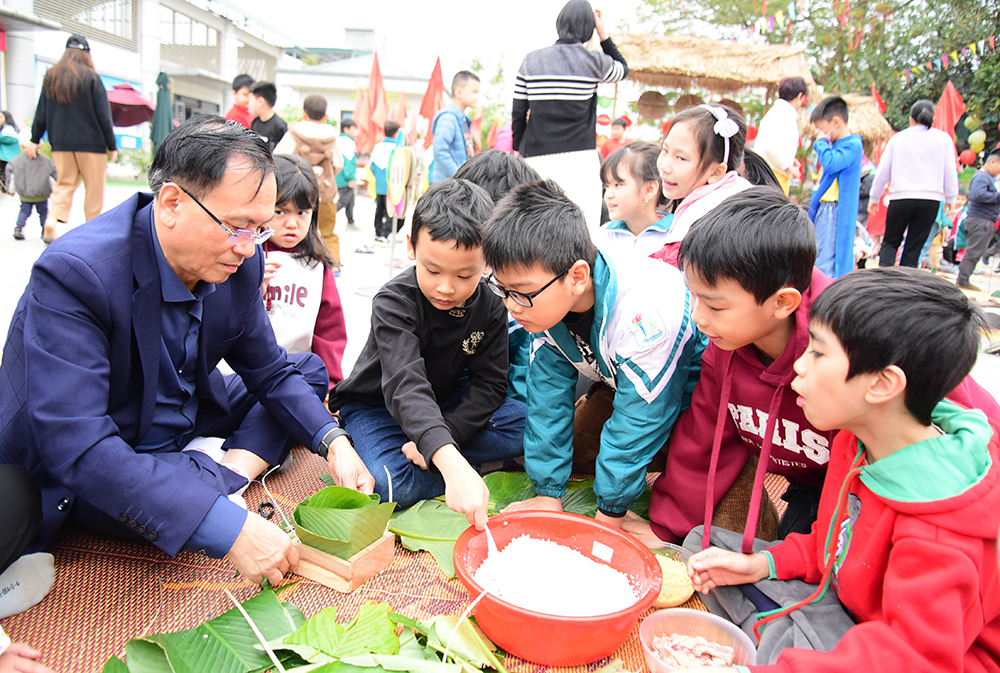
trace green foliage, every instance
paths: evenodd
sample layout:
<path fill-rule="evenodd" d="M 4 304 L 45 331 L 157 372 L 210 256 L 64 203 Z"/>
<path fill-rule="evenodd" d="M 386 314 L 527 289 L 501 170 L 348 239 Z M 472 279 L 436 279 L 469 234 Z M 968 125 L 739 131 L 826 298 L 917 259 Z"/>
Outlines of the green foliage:
<path fill-rule="evenodd" d="M 776 30 L 762 35 L 757 31 L 752 39 L 758 42 L 803 44 L 816 81 L 829 92 L 869 92 L 873 81 L 888 108 L 886 116 L 895 130 L 907 127 L 909 106 L 921 97 L 937 101 L 948 78 L 954 81 L 970 108 L 987 110 L 998 105 L 996 53 L 984 59 L 977 57 L 959 59 L 946 70 L 914 75 L 908 83 L 898 74 L 902 71 L 933 60 L 987 36 L 1000 22 L 1000 0 L 855 0 L 832 0 L 828 2 L 812 2 L 797 10 L 790 31 Z M 724 38 L 747 36 L 761 17 L 761 3 L 751 0 L 641 0 L 635 30 L 709 35 Z M 767 11 L 770 16 L 779 8 L 786 12 L 787 3 L 782 2 Z M 994 132 L 998 120 L 991 119 Z M 976 74 L 986 66 L 987 73 Z"/>
<path fill-rule="evenodd" d="M 479 97 L 479 104 L 483 106 L 482 134 L 481 138 L 483 151 L 488 149 L 486 139 L 492 124 L 495 119 L 499 128 L 503 126 L 511 119 L 510 101 L 505 92 L 505 78 L 502 60 L 498 62 L 497 69 L 488 75 L 485 66 L 479 58 L 472 58 L 468 64 L 466 69 L 478 75 L 481 79 L 481 87 Z"/>
<path fill-rule="evenodd" d="M 395 506 L 392 502 L 381 504 L 378 495 L 369 496 L 343 487 L 333 486 L 323 489 L 300 503 L 294 510 L 293 519 L 297 535 L 302 543 L 346 560 L 382 537 Z"/>
<path fill-rule="evenodd" d="M 119 149 L 117 163 L 125 165 L 130 167 L 135 175 L 145 179 L 152 161 L 152 153 L 151 149 L 143 148 L 135 149 Z"/>

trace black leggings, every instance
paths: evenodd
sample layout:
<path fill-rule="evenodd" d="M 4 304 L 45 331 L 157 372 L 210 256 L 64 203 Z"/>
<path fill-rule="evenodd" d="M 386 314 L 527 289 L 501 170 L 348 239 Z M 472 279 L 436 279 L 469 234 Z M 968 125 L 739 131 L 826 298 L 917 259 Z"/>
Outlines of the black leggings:
<path fill-rule="evenodd" d="M 879 267 L 890 267 L 895 265 L 897 250 L 905 235 L 906 241 L 900 260 L 900 265 L 915 268 L 919 265 L 921 252 L 936 219 L 940 208 L 940 201 L 923 199 L 899 199 L 890 201 L 887 212 L 885 233 L 879 255 Z"/>
<path fill-rule="evenodd" d="M 41 494 L 37 483 L 29 473 L 17 465 L 0 465 L 0 506 L 3 510 L 3 515 L 0 519 L 0 574 L 20 557 L 39 529 L 42 519 Z"/>

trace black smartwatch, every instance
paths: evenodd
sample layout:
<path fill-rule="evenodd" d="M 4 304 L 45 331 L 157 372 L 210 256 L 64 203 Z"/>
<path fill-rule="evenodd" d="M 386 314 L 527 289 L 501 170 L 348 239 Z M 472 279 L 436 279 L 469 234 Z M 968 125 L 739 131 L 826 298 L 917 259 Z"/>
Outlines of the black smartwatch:
<path fill-rule="evenodd" d="M 341 427 L 336 427 L 327 432 L 321 440 L 317 448 L 317 454 L 326 461 L 328 459 L 329 451 L 335 439 L 342 436 L 346 437 L 353 449 L 354 444 L 351 435 Z"/>

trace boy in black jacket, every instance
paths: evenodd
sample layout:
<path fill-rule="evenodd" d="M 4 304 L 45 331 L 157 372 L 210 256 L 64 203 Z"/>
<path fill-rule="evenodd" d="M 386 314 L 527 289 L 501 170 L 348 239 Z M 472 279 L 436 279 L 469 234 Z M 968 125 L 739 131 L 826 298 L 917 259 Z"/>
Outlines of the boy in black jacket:
<path fill-rule="evenodd" d="M 508 368 L 507 313 L 501 300 L 486 287 L 482 274 L 485 267 L 481 248 L 482 228 L 494 205 L 485 190 L 465 180 L 448 179 L 434 184 L 416 204 L 407 253 L 417 264 L 385 284 L 373 300 L 371 335 L 350 376 L 330 392 L 330 410 L 340 409 L 340 423 L 353 437 L 355 449 L 373 475 L 377 494 L 405 509 L 420 500 L 445 495 L 447 505 L 481 529 L 485 524 L 489 493 L 480 475 L 484 468 L 523 455 L 524 404 L 506 397 Z"/>

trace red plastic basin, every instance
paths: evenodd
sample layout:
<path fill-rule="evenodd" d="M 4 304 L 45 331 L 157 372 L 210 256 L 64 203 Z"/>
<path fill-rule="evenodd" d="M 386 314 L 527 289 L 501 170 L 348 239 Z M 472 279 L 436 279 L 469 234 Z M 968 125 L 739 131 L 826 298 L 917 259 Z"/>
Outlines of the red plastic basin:
<path fill-rule="evenodd" d="M 532 511 L 497 515 L 489 519 L 489 525 L 499 549 L 503 549 L 511 539 L 523 535 L 554 542 L 576 550 L 587 557 L 610 566 L 626 575 L 640 598 L 631 608 L 608 614 L 589 617 L 568 617 L 543 614 L 515 606 L 489 594 L 472 609 L 478 624 L 487 636 L 506 651 L 528 661 L 551 666 L 574 666 L 592 663 L 611 655 L 626 641 L 640 614 L 651 606 L 661 589 L 662 577 L 660 566 L 651 551 L 636 539 L 616 529 L 586 517 L 568 513 Z M 487 555 L 486 534 L 470 526 L 456 541 L 453 558 L 457 576 L 475 600 L 484 590 L 471 578 Z M 613 550 L 609 563 L 592 555 L 595 541 Z M 587 592 L 589 588 L 581 585 L 580 592 Z"/>

